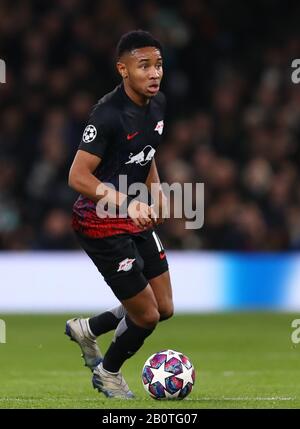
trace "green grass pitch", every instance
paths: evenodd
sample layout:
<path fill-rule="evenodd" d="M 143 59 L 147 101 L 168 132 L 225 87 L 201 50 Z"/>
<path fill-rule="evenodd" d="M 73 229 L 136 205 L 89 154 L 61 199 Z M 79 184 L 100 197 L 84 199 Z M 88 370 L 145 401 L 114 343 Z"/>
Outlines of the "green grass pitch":
<path fill-rule="evenodd" d="M 91 372 L 83 366 L 78 345 L 68 340 L 64 333 L 65 322 L 70 315 L 0 315 L 6 324 L 7 338 L 6 344 L 0 344 L 0 408 L 138 408 L 152 409 L 167 408 L 195 409 L 202 408 L 300 408 L 300 345 L 293 344 L 291 340 L 291 321 L 299 316 L 292 314 L 255 313 L 229 313 L 225 314 L 178 315 L 172 319 L 161 323 L 139 352 L 124 364 L 123 373 L 130 387 L 136 395 L 136 399 L 124 401 L 107 399 L 91 387 Z M 148 357 L 155 352 L 166 348 L 174 349 L 184 353 L 190 358 L 196 368 L 196 383 L 190 396 L 182 401 L 157 401 L 150 398 L 144 390 L 141 381 L 141 372 L 143 364 Z M 104 350 L 108 347 L 112 332 L 100 338 L 100 347 Z"/>

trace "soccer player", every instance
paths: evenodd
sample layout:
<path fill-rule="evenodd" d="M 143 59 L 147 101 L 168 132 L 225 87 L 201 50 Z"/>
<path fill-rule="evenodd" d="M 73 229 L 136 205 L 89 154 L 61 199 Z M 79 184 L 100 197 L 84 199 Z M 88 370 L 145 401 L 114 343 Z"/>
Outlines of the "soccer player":
<path fill-rule="evenodd" d="M 135 183 L 144 183 L 150 191 L 152 183 L 160 184 L 154 156 L 162 138 L 165 106 L 165 97 L 159 90 L 163 73 L 161 44 L 148 32 L 138 30 L 122 35 L 117 47 L 117 69 L 122 78 L 122 83 L 102 98 L 94 108 L 89 119 L 69 173 L 69 185 L 81 194 L 74 205 L 72 224 L 81 246 L 92 260 L 120 302 L 120 306 L 88 319 L 75 318 L 66 322 L 66 334 L 80 345 L 86 365 L 93 371 L 92 385 L 108 397 L 129 398 L 134 397 L 120 371 L 122 364 L 140 349 L 146 339 L 154 330 L 158 322 L 170 318 L 173 312 L 172 290 L 165 251 L 153 227 L 161 221 L 161 215 L 166 199 L 161 190 L 148 201 L 138 200 L 121 191 L 121 180 L 126 177 L 128 187 Z M 101 353 L 95 338 L 115 328 L 115 335 L 104 357 Z M 99 216 L 98 205 L 102 200 L 114 204 L 118 211 L 115 217 Z M 127 210 L 124 217 L 119 215 L 125 204 Z"/>

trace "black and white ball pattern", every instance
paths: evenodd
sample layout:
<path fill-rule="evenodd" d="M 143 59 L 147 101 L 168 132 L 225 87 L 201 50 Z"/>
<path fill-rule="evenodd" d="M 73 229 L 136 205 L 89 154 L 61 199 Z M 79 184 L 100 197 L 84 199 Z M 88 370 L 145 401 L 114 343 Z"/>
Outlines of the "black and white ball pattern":
<path fill-rule="evenodd" d="M 87 125 L 83 133 L 83 141 L 86 143 L 92 142 L 96 137 L 97 133 L 97 130 L 94 125 Z"/>

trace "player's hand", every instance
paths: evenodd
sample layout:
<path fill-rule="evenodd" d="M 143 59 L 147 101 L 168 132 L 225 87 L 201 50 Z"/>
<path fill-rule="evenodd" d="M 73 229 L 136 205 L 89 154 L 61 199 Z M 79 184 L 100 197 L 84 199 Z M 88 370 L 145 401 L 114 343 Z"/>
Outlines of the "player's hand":
<path fill-rule="evenodd" d="M 146 204 L 145 203 L 134 200 L 133 200 L 129 203 L 128 210 L 128 214 L 135 224 L 136 225 L 142 229 L 146 228 L 152 224 L 152 225 L 157 223 L 157 215 L 153 207 Z"/>

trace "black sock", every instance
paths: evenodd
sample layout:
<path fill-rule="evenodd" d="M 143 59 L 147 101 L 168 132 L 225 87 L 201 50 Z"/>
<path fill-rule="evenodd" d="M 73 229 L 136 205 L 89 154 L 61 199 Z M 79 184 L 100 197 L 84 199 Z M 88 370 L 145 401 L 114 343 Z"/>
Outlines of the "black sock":
<path fill-rule="evenodd" d="M 104 357 L 103 364 L 103 368 L 111 372 L 118 372 L 125 360 L 129 358 L 138 351 L 143 344 L 145 339 L 152 333 L 155 328 L 150 329 L 146 329 L 138 326 L 131 321 L 127 314 L 121 321 L 117 327 L 114 339 L 107 351 Z"/>
<path fill-rule="evenodd" d="M 88 322 L 90 327 L 91 332 L 96 336 L 103 334 L 115 329 L 126 313 L 126 309 L 121 305 L 117 307 L 107 311 L 99 315 L 90 318 Z"/>

